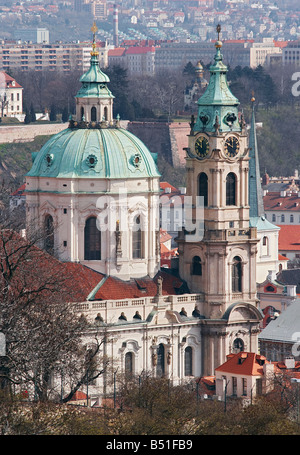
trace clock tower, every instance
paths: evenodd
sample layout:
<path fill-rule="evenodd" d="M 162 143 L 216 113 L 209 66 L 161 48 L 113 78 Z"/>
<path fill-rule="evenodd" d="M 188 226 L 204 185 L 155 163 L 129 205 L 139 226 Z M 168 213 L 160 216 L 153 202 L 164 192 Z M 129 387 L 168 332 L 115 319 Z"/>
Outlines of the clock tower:
<path fill-rule="evenodd" d="M 250 226 L 248 186 L 249 160 L 249 146 L 245 123 L 243 117 L 239 112 L 239 100 L 231 93 L 227 80 L 227 68 L 223 61 L 221 52 L 222 44 L 219 38 L 215 44 L 216 50 L 214 61 L 210 68 L 210 81 L 205 93 L 199 98 L 197 118 L 192 117 L 186 152 L 187 193 L 192 203 L 192 222 L 196 230 L 192 230 L 186 225 L 178 237 L 179 261 L 180 276 L 187 281 L 190 291 L 203 294 L 203 335 L 203 344 L 204 374 L 213 374 L 218 362 L 227 360 L 225 356 L 236 349 L 257 351 L 257 337 L 252 336 L 258 329 L 258 322 L 261 316 L 257 307 L 256 292 L 256 260 L 258 239 L 256 228 Z M 213 344 L 214 356 L 211 351 L 212 347 L 208 340 L 217 337 Z M 234 323 L 230 322 L 232 309 L 235 309 Z M 218 334 L 222 333 L 225 338 L 222 342 Z M 231 330 L 244 335 L 235 336 Z M 198 210 L 200 202 L 203 206 L 203 210 Z M 203 214 L 202 220 L 198 214 Z"/>

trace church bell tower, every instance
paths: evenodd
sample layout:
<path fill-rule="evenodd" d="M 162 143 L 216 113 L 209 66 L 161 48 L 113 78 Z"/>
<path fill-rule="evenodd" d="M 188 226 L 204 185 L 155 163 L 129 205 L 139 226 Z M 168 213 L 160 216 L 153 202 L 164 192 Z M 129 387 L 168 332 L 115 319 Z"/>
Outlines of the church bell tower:
<path fill-rule="evenodd" d="M 187 281 L 191 292 L 203 293 L 205 318 L 221 318 L 231 305 L 240 302 L 256 306 L 256 269 L 257 237 L 256 228 L 250 227 L 249 218 L 248 174 L 249 170 L 249 156 L 248 137 L 243 116 L 238 109 L 240 101 L 232 94 L 227 81 L 227 69 L 221 53 L 222 43 L 219 38 L 221 28 L 218 25 L 218 39 L 215 44 L 216 51 L 213 63 L 210 68 L 210 79 L 207 89 L 198 101 L 198 109 L 197 118 L 192 117 L 186 159 L 187 185 L 187 196 L 192 197 L 193 221 L 197 226 L 204 221 L 203 237 L 187 235 L 186 229 L 181 232 L 178 238 L 180 276 Z M 199 201 L 203 203 L 204 220 L 199 220 L 196 209 Z"/>

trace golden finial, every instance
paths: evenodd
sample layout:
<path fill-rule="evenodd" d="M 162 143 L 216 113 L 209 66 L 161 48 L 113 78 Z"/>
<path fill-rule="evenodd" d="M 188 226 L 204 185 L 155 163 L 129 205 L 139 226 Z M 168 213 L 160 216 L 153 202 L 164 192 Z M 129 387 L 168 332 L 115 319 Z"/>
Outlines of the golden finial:
<path fill-rule="evenodd" d="M 93 49 L 91 53 L 92 57 L 94 55 L 98 55 L 98 52 L 96 50 L 96 33 L 98 30 L 97 25 L 96 27 L 96 23 L 95 20 L 91 29 L 91 30 L 93 34 L 93 40 L 92 49 Z"/>
<path fill-rule="evenodd" d="M 219 47 L 219 50 L 222 46 L 222 42 L 220 40 L 221 26 L 219 23 L 216 28 L 217 34 L 218 34 L 218 38 L 216 43 L 215 46 L 218 50 Z"/>

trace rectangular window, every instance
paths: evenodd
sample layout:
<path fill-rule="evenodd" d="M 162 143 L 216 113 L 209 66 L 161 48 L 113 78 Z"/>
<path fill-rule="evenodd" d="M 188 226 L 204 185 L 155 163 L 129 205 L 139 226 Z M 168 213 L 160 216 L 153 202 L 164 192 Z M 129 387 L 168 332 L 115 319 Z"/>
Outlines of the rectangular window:
<path fill-rule="evenodd" d="M 246 396 L 247 394 L 247 378 L 242 378 L 242 379 L 243 395 Z"/>
<path fill-rule="evenodd" d="M 237 394 L 237 379 L 236 377 L 232 377 L 232 395 L 236 396 Z"/>

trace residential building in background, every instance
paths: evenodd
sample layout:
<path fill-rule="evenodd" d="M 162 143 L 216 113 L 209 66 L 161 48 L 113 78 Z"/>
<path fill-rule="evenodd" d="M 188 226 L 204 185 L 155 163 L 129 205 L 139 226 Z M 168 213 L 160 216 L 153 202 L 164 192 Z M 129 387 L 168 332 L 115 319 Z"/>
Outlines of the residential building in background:
<path fill-rule="evenodd" d="M 49 44 L 50 40 L 49 35 L 49 30 L 45 28 L 39 28 L 35 29 L 19 29 L 15 30 L 14 35 L 15 40 L 28 43 L 47 44 Z"/>
<path fill-rule="evenodd" d="M 16 117 L 22 114 L 23 110 L 23 89 L 21 85 L 13 78 L 6 73 L 2 71 L 0 74 L 0 117 Z"/>
<path fill-rule="evenodd" d="M 89 43 L 64 44 L 60 43 L 47 45 L 43 44 L 12 44 L 2 42 L 0 45 L 0 71 L 19 70 L 25 71 L 32 70 L 37 71 L 48 70 L 71 71 L 75 70 L 82 71 L 86 70 L 89 66 L 91 46 Z M 108 64 L 108 48 L 105 43 L 100 43 L 96 46 L 99 50 L 99 65 L 106 68 Z"/>
<path fill-rule="evenodd" d="M 108 51 L 108 65 L 111 66 L 115 65 L 119 65 L 127 69 L 129 75 L 154 75 L 155 71 L 155 56 L 156 50 L 154 46 L 135 46 L 127 48 L 123 47 L 112 49 Z"/>

